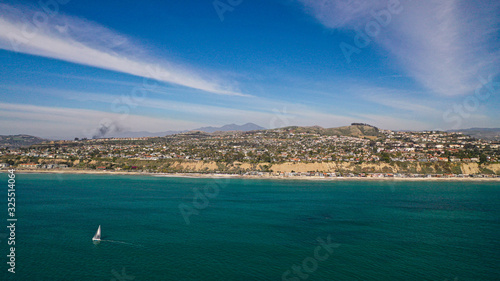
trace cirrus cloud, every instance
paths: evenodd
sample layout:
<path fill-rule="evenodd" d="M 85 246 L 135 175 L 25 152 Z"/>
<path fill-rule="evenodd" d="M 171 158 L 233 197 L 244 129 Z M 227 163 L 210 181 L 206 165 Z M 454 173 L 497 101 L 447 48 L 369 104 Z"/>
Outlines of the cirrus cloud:
<path fill-rule="evenodd" d="M 422 1 L 400 0 L 348 0 L 344 1 L 332 0 L 297 0 L 305 6 L 307 11 L 325 26 L 329 28 L 341 30 L 363 30 L 369 22 L 375 21 L 373 13 L 388 9 L 388 5 L 397 5 L 402 11 L 398 14 L 392 14 L 388 26 L 382 27 L 378 35 L 370 38 L 371 42 L 388 51 L 391 57 L 403 71 L 426 88 L 439 95 L 449 96 L 471 94 L 477 84 L 479 76 L 485 77 L 499 74 L 498 63 L 500 59 L 499 43 L 494 40 L 499 37 L 499 22 L 500 2 L 496 1 L 432 0 Z"/>
<path fill-rule="evenodd" d="M 87 20 L 61 14 L 53 15 L 45 14 L 28 7 L 15 7 L 5 4 L 0 4 L 0 49 L 55 59 L 98 68 L 114 71 L 174 84 L 216 94 L 234 96 L 250 96 L 240 92 L 229 83 L 220 81 L 221 79 L 209 74 L 202 74 L 187 67 L 150 56 L 146 50 L 138 44 L 126 37 L 105 27 Z M 42 21 L 40 17 L 35 15 L 46 15 L 46 20 Z"/>

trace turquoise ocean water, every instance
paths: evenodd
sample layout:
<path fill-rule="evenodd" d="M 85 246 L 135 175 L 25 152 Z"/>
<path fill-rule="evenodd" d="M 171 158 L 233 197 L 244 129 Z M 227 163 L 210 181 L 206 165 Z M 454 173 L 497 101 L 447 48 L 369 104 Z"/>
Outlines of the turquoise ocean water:
<path fill-rule="evenodd" d="M 6 232 L 7 206 L 7 175 L 1 174 L 3 217 L 0 252 L 3 262 L 0 280 L 294 280 L 500 280 L 500 184 L 469 182 L 407 182 L 337 181 L 333 182 L 254 180 L 224 180 L 135 176 L 17 174 L 16 191 L 16 274 L 8 273 Z M 90 239 L 101 224 L 103 241 L 95 246 Z M 179 208 L 180 203 L 183 209 L 198 212 L 190 215 L 188 225 Z M 319 248 L 320 240 L 328 242 L 328 238 L 339 247 Z M 193 197 L 197 194 L 197 200 L 193 206 Z"/>

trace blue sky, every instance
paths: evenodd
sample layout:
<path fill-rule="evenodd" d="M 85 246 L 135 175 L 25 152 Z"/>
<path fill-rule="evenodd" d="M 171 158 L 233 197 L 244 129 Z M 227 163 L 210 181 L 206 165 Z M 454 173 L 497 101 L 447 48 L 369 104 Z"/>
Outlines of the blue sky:
<path fill-rule="evenodd" d="M 53 138 L 90 137 L 103 125 L 113 131 L 145 131 L 156 132 L 251 122 L 269 128 L 297 125 L 343 126 L 355 122 L 369 123 L 385 129 L 407 129 L 418 130 L 478 127 L 499 127 L 500 83 L 500 5 L 498 1 L 324 0 L 273 0 L 143 1 L 101 1 L 49 0 L 45 1 L 3 1 L 0 8 L 0 134 L 28 134 Z"/>

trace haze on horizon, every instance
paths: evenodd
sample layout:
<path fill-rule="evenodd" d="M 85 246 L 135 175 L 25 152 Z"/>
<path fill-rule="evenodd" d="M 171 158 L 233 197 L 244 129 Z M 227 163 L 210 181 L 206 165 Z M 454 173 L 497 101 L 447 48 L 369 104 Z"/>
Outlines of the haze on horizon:
<path fill-rule="evenodd" d="M 441 130 L 476 127 L 500 127 L 500 62 L 500 1 L 435 0 L 423 1 L 397 0 L 345 0 L 203 1 L 195 4 L 172 1 L 159 2 L 87 1 L 6 1 L 0 2 L 0 135 L 25 134 L 55 138 L 90 137 L 105 126 L 111 130 L 162 132 L 251 122 L 267 128 L 291 126 L 308 126 L 337 127 L 359 122 L 394 130 Z"/>

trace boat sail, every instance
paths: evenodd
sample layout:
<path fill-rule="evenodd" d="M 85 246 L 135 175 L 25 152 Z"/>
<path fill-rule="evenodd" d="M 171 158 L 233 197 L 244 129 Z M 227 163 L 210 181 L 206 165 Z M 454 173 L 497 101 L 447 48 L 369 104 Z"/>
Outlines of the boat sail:
<path fill-rule="evenodd" d="M 94 241 L 100 241 L 101 239 L 101 226 L 100 224 L 96 233 L 92 239 Z"/>

